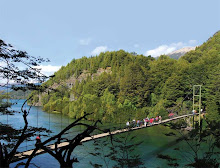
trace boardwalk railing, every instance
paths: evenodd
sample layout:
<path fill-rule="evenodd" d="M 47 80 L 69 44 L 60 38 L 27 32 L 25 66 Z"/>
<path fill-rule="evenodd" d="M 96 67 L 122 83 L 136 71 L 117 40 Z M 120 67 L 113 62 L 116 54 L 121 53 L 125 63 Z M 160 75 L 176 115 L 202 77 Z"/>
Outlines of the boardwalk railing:
<path fill-rule="evenodd" d="M 113 131 L 105 133 L 103 133 L 90 136 L 92 137 L 87 137 L 81 140 L 82 143 L 93 140 L 105 137 L 111 135 L 113 135 L 130 131 L 132 131 L 149 127 L 152 127 L 149 125 L 145 126 L 143 126 L 131 128 L 126 128 Z M 28 150 L 23 152 L 17 153 L 14 157 L 13 162 L 14 162 L 28 158 L 32 153 L 35 150 Z M 168 119 L 163 120 L 160 122 L 155 123 L 151 126 L 154 126 L 166 123 L 172 121 L 187 117 L 192 116 L 193 116 L 193 114 L 186 114 L 188 115 L 184 115 L 175 117 Z M 69 142 L 62 142 L 56 146 L 58 147 L 56 148 L 61 148 L 65 146 L 69 145 Z M 46 153 L 43 149 L 39 149 L 36 153 L 36 155 L 40 155 L 41 154 Z M 53 143 L 52 145 L 48 145 L 47 148 L 52 149 L 52 150 L 55 149 L 55 145 Z M 199 114 L 194 114 L 194 115 L 198 115 Z"/>

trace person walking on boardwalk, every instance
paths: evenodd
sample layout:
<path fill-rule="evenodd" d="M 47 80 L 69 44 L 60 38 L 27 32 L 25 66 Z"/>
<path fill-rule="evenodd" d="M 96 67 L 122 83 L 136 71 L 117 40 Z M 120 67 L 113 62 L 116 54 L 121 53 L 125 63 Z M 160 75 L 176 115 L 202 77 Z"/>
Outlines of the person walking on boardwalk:
<path fill-rule="evenodd" d="M 126 122 L 126 127 L 128 128 L 130 125 L 129 121 Z"/>
<path fill-rule="evenodd" d="M 153 119 L 151 118 L 150 118 L 150 125 L 151 127 L 153 123 Z"/>
<path fill-rule="evenodd" d="M 146 119 L 143 119 L 144 124 L 145 128 L 147 124 Z"/>
<path fill-rule="evenodd" d="M 163 117 L 159 116 L 159 123 L 161 123 L 162 118 Z"/>
<path fill-rule="evenodd" d="M 171 113 L 168 114 L 169 118 L 171 118 Z"/>
<path fill-rule="evenodd" d="M 136 122 L 134 118 L 132 122 L 132 127 L 135 127 L 136 126 Z"/>
<path fill-rule="evenodd" d="M 159 117 L 157 115 L 155 119 L 158 124 L 158 121 Z"/>
<path fill-rule="evenodd" d="M 39 134 L 36 138 L 36 145 L 35 143 L 36 146 L 41 143 L 41 139 Z"/>
<path fill-rule="evenodd" d="M 140 127 L 140 120 L 137 120 L 137 127 Z"/>

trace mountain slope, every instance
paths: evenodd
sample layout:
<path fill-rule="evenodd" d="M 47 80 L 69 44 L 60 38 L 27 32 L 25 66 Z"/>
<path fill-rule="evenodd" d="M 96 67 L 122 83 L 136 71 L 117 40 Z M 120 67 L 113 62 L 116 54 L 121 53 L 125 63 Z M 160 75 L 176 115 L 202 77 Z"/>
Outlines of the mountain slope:
<path fill-rule="evenodd" d="M 213 119 L 220 119 L 218 112 L 219 108 L 219 92 L 220 48 L 220 33 L 216 33 L 213 37 L 203 44 L 195 49 L 188 52 L 178 60 L 172 59 L 168 56 L 162 55 L 156 60 L 151 57 L 146 57 L 142 55 L 134 55 L 122 50 L 102 53 L 98 56 L 88 58 L 84 57 L 70 62 L 67 66 L 61 68 L 50 80 L 43 84 L 55 88 L 60 92 L 51 92 L 42 94 L 40 98 L 33 92 L 34 96 L 33 103 L 40 100 L 45 111 L 58 111 L 73 118 L 78 118 L 89 112 L 94 112 L 90 119 L 101 119 L 107 122 L 120 122 L 133 119 L 141 119 L 147 116 L 152 117 L 160 115 L 164 118 L 168 117 L 168 112 L 172 112 L 180 114 L 185 114 L 192 110 L 192 86 L 202 84 L 202 108 L 207 110 L 208 116 Z"/>
<path fill-rule="evenodd" d="M 188 52 L 192 50 L 195 50 L 196 47 L 185 47 L 183 48 L 182 48 L 178 50 L 173 51 L 173 52 L 166 54 L 169 56 L 171 57 L 169 58 L 178 59 L 182 56 L 186 54 Z"/>

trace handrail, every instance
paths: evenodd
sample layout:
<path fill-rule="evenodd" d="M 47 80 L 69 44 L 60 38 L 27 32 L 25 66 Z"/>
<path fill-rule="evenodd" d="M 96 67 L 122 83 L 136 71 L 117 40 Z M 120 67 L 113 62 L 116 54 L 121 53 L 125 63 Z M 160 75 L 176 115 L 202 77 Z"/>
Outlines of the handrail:
<path fill-rule="evenodd" d="M 116 130 L 110 132 L 104 133 L 93 135 L 90 137 L 86 137 L 80 142 L 86 142 L 92 140 L 102 138 L 111 135 L 113 135 L 130 131 L 132 131 L 144 128 L 151 127 L 150 125 L 148 125 L 146 126 L 137 127 L 131 128 L 124 128 Z M 25 159 L 26 158 L 33 152 L 33 148 L 32 150 L 29 150 L 22 152 L 16 154 L 12 162 L 13 162 Z M 162 124 L 175 120 L 180 119 L 186 117 L 197 115 L 199 114 L 187 114 L 185 115 L 179 116 L 168 119 L 163 120 L 160 122 L 154 123 L 152 126 L 154 126 Z M 60 148 L 69 145 L 69 142 L 67 141 L 65 141 L 58 144 L 58 148 Z M 46 152 L 42 149 L 41 149 L 37 151 L 36 155 L 42 154 Z M 54 144 L 50 144 L 46 146 L 51 149 L 55 149 L 55 145 Z"/>

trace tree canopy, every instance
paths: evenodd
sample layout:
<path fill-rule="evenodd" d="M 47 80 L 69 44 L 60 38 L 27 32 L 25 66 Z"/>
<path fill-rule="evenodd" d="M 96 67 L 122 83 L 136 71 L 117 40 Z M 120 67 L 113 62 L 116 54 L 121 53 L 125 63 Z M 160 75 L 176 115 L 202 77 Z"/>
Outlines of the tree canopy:
<path fill-rule="evenodd" d="M 202 85 L 202 108 L 206 110 L 209 120 L 217 120 L 220 118 L 219 109 L 219 98 L 220 50 L 220 32 L 217 32 L 215 35 L 200 46 L 196 47 L 195 51 L 190 51 L 177 60 L 173 59 L 165 55 L 161 55 L 157 60 L 150 56 L 146 56 L 129 53 L 122 50 L 102 53 L 97 56 L 88 58 L 84 57 L 80 59 L 74 59 L 68 64 L 55 73 L 55 76 L 42 85 L 49 86 L 62 90 L 62 95 L 52 92 L 40 95 L 41 99 L 41 103 L 46 111 L 58 111 L 71 117 L 76 118 L 82 116 L 83 112 L 91 109 L 95 112 L 93 117 L 101 117 L 105 121 L 117 122 L 131 119 L 131 117 L 138 118 L 142 117 L 160 115 L 167 116 L 169 111 L 177 113 L 183 114 L 192 110 L 192 89 L 193 85 Z"/>

